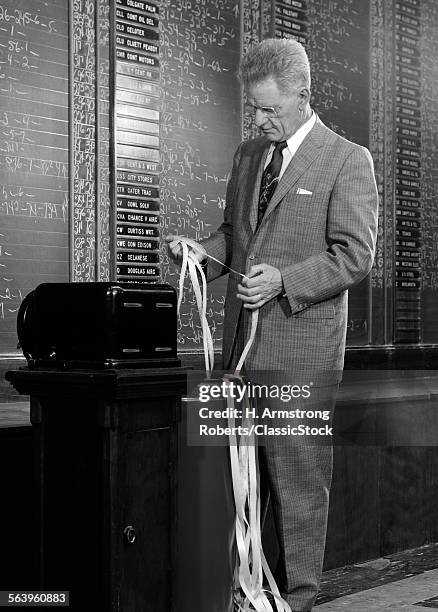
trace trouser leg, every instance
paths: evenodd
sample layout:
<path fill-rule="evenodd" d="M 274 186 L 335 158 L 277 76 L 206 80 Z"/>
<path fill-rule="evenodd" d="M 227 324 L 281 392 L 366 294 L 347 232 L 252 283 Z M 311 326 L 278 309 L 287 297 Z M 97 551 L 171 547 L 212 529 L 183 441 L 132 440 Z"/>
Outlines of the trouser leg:
<path fill-rule="evenodd" d="M 332 473 L 332 446 L 329 439 L 313 439 L 288 436 L 268 436 L 259 450 L 261 478 L 267 480 L 271 499 L 280 554 L 276 575 L 277 583 L 283 595 L 293 610 L 310 610 L 318 592 L 323 562 L 326 536 L 329 496 Z M 337 385 L 319 390 L 312 401 L 304 404 L 306 411 L 317 410 L 330 411 L 330 421 L 333 414 Z M 315 419 L 310 419 L 311 424 L 316 425 Z"/>

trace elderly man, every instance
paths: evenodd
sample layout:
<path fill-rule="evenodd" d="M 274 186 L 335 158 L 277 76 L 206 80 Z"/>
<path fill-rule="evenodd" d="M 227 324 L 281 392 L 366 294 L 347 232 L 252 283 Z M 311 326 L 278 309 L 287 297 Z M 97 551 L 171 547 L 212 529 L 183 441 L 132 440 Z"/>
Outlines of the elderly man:
<path fill-rule="evenodd" d="M 245 364 L 250 379 L 263 380 L 263 373 L 273 373 L 271 380 L 311 386 L 311 398 L 297 400 L 300 408 L 333 408 L 343 366 L 347 321 L 347 290 L 363 279 L 371 270 L 375 249 L 378 201 L 371 156 L 367 150 L 337 135 L 323 124 L 310 106 L 310 67 L 304 47 L 294 40 L 267 39 L 251 48 L 241 62 L 239 77 L 242 81 L 254 120 L 261 133 L 261 137 L 241 143 L 236 152 L 227 191 L 224 221 L 217 231 L 202 243 L 206 252 L 222 262 L 224 267 L 208 259 L 207 276 L 210 280 L 228 272 L 228 268 L 247 273 L 245 280 L 230 273 L 226 298 L 223 349 L 224 367 L 232 369 L 236 364 L 248 332 L 249 312 L 259 308 L 259 321 L 255 342 Z M 324 553 L 332 459 L 332 445 L 286 436 L 266 438 L 260 449 L 261 473 L 270 489 L 280 553 L 276 576 L 283 596 L 294 611 L 311 611 L 318 591 Z M 169 250 L 176 260 L 180 255 L 180 247 L 173 236 L 168 236 Z"/>

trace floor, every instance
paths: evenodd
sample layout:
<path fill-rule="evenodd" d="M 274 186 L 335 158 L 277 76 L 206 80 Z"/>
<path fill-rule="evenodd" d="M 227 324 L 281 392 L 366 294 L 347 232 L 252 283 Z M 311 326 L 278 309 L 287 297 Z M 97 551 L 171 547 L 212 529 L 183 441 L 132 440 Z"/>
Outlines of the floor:
<path fill-rule="evenodd" d="M 432 544 L 418 548 L 402 552 L 368 562 L 331 570 L 324 573 L 321 587 L 321 591 L 314 609 L 318 612 L 361 612 L 412 611 L 423 612 L 434 609 L 438 610 L 438 544 Z"/>
<path fill-rule="evenodd" d="M 29 400 L 25 401 L 5 402 L 0 402 L 0 428 L 18 427 L 30 425 L 30 417 L 29 415 L 30 411 Z"/>

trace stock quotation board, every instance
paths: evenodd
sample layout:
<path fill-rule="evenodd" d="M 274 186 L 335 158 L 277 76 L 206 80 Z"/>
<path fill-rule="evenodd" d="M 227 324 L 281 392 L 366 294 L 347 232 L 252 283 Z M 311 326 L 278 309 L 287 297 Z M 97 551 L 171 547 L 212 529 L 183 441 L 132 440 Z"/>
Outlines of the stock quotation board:
<path fill-rule="evenodd" d="M 159 45 L 159 7 L 156 3 L 134 0 L 116 0 L 115 34 L 116 50 L 115 75 L 116 207 L 116 262 L 117 278 L 126 281 L 155 281 L 160 279 L 159 254 L 159 229 L 160 209 L 159 198 L 160 144 L 159 129 L 161 101 Z"/>

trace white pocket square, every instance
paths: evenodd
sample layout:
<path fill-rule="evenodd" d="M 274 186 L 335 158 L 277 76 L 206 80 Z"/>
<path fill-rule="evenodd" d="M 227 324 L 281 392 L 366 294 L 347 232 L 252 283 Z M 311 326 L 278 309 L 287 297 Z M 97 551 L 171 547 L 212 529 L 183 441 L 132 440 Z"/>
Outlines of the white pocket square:
<path fill-rule="evenodd" d="M 312 195 L 313 192 L 302 188 L 298 188 L 296 193 L 298 194 L 307 195 Z"/>

